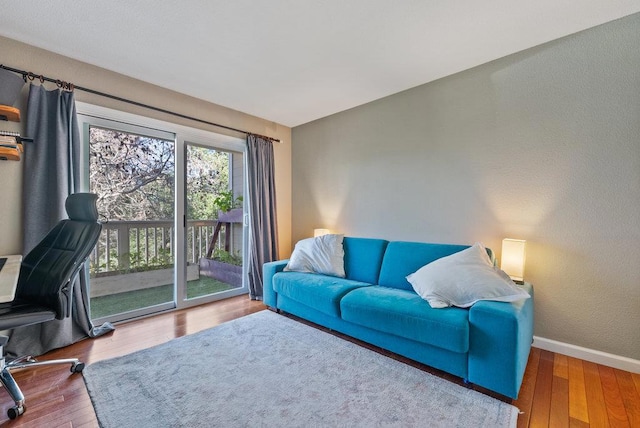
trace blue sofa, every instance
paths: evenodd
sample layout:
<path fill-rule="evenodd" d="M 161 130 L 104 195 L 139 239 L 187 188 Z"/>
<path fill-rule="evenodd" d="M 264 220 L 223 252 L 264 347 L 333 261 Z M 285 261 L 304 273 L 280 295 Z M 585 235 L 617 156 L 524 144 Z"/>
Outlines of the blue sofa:
<path fill-rule="evenodd" d="M 341 278 L 310 273 L 283 271 L 288 260 L 267 263 L 263 266 L 264 282 L 264 303 L 275 310 L 286 312 L 452 374 L 472 383 L 511 398 L 517 398 L 526 366 L 533 335 L 533 290 L 529 284 L 524 286 L 532 298 L 512 303 L 481 301 L 466 309 L 454 307 L 434 309 L 413 290 L 405 277 L 426 264 L 469 247 L 458 245 L 389 241 L 378 239 L 345 237 L 343 241 L 345 278 Z"/>

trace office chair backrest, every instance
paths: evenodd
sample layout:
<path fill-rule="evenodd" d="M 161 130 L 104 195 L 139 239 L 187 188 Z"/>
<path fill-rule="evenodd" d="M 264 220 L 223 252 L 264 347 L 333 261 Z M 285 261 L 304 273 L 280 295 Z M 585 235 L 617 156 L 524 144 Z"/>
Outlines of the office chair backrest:
<path fill-rule="evenodd" d="M 23 259 L 16 291 L 16 300 L 22 301 L 47 307 L 55 311 L 57 319 L 62 319 L 70 315 L 73 281 L 96 244 L 103 226 L 98 221 L 98 215 L 96 205 L 97 195 L 89 193 L 77 193 L 69 196 L 65 202 L 65 206 L 69 219 L 60 221 Z"/>

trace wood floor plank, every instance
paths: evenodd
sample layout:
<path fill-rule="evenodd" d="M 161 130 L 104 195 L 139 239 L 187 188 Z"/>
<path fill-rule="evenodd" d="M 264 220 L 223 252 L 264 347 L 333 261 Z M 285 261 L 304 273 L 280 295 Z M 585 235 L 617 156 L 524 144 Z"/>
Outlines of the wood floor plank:
<path fill-rule="evenodd" d="M 540 354 L 540 359 L 537 376 L 535 390 L 530 419 L 529 426 L 534 428 L 543 427 L 548 427 L 551 407 L 551 395 L 553 375 L 553 353 L 543 350 Z"/>
<path fill-rule="evenodd" d="M 590 425 L 594 427 L 609 427 L 609 423 L 604 396 L 597 364 L 591 362 L 583 361 L 583 366 L 586 390 Z"/>
<path fill-rule="evenodd" d="M 640 373 L 631 373 L 631 376 L 635 385 L 637 393 L 640 395 Z"/>
<path fill-rule="evenodd" d="M 532 348 L 518 400 L 511 402 L 523 412 L 518 419 L 518 427 L 522 428 L 536 425 L 548 418 L 549 426 L 589 427 L 588 419 L 592 419 L 591 427 L 597 427 L 595 412 L 602 411 L 590 406 L 599 400 L 592 397 L 592 386 L 600 382 L 607 412 L 611 406 L 616 419 L 627 421 L 629 426 L 637 426 L 637 410 L 640 406 L 640 375 L 599 366 L 596 374 L 591 363 Z M 222 301 L 178 311 L 164 313 L 148 318 L 118 324 L 116 331 L 100 338 L 87 340 L 51 352 L 38 359 L 68 358 L 74 356 L 88 363 L 135 351 L 185 335 L 216 326 L 223 322 L 265 309 L 261 302 L 250 301 L 245 295 Z M 26 427 L 96 428 L 98 424 L 92 404 L 81 376 L 71 374 L 66 366 L 53 366 L 13 372 L 25 395 L 28 409 L 26 413 L 14 421 L 7 420 L 6 410 L 13 405 L 5 392 L 0 392 L 0 423 L 1 428 Z M 362 345 L 458 384 L 462 384 L 461 379 L 416 363 L 370 345 Z M 571 414 L 572 405 L 579 418 Z M 608 412 L 607 419 L 612 420 Z"/>
<path fill-rule="evenodd" d="M 554 370 L 553 375 L 560 378 L 568 380 L 568 367 L 567 356 L 560 354 L 555 354 L 554 359 Z"/>
<path fill-rule="evenodd" d="M 569 393 L 569 417 L 583 422 L 589 424 L 588 410 L 587 403 L 583 369 L 582 360 L 577 359 L 572 357 L 568 357 Z"/>
<path fill-rule="evenodd" d="M 520 411 L 518 418 L 518 428 L 525 428 L 529 426 L 531 415 L 531 411 L 534 397 L 541 350 L 537 348 L 532 348 L 530 353 L 521 388 L 517 400 L 514 400 L 513 405 L 517 407 Z"/>
<path fill-rule="evenodd" d="M 627 418 L 631 427 L 640 427 L 640 394 L 636 388 L 633 380 L 632 373 L 616 369 L 613 368 L 619 388 L 626 412 Z"/>
<path fill-rule="evenodd" d="M 568 379 L 563 377 L 554 375 L 551 388 L 551 407 L 549 419 L 549 427 L 553 428 L 568 427 L 569 425 L 569 394 Z"/>
<path fill-rule="evenodd" d="M 620 427 L 630 427 L 629 422 L 627 417 L 625 408 L 617 381 L 613 368 L 603 366 L 599 365 L 598 367 L 601 381 L 610 425 L 615 428 Z"/>

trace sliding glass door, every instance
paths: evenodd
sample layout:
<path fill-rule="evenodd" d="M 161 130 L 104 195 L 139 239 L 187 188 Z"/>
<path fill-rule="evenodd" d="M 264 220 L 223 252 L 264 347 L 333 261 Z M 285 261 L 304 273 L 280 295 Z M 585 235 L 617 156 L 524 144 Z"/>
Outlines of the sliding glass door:
<path fill-rule="evenodd" d="M 98 194 L 98 208 L 103 220 L 103 231 L 98 244 L 90 258 L 90 309 L 93 322 L 126 320 L 162 311 L 186 307 L 247 292 L 243 262 L 245 249 L 244 192 L 244 142 L 238 139 L 123 114 L 125 121 L 80 113 L 79 120 L 84 141 L 84 190 Z M 121 116 L 116 112 L 104 109 L 107 115 Z"/>

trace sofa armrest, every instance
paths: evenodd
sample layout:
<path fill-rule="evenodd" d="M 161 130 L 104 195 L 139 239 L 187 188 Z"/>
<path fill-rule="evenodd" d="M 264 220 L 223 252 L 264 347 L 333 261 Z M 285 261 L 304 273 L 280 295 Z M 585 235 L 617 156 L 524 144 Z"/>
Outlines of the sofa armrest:
<path fill-rule="evenodd" d="M 263 265 L 263 300 L 264 304 L 273 308 L 277 308 L 277 298 L 275 290 L 273 288 L 273 276 L 277 273 L 283 271 L 289 260 L 279 260 L 281 261 L 268 262 Z"/>
<path fill-rule="evenodd" d="M 534 305 L 533 290 L 531 284 L 523 284 L 524 289 L 529 292 L 531 298 L 511 303 L 488 301 L 481 301 L 471 306 L 469 315 L 470 331 L 468 381 L 515 399 L 518 395 L 528 360 L 529 353 L 533 338 Z"/>

